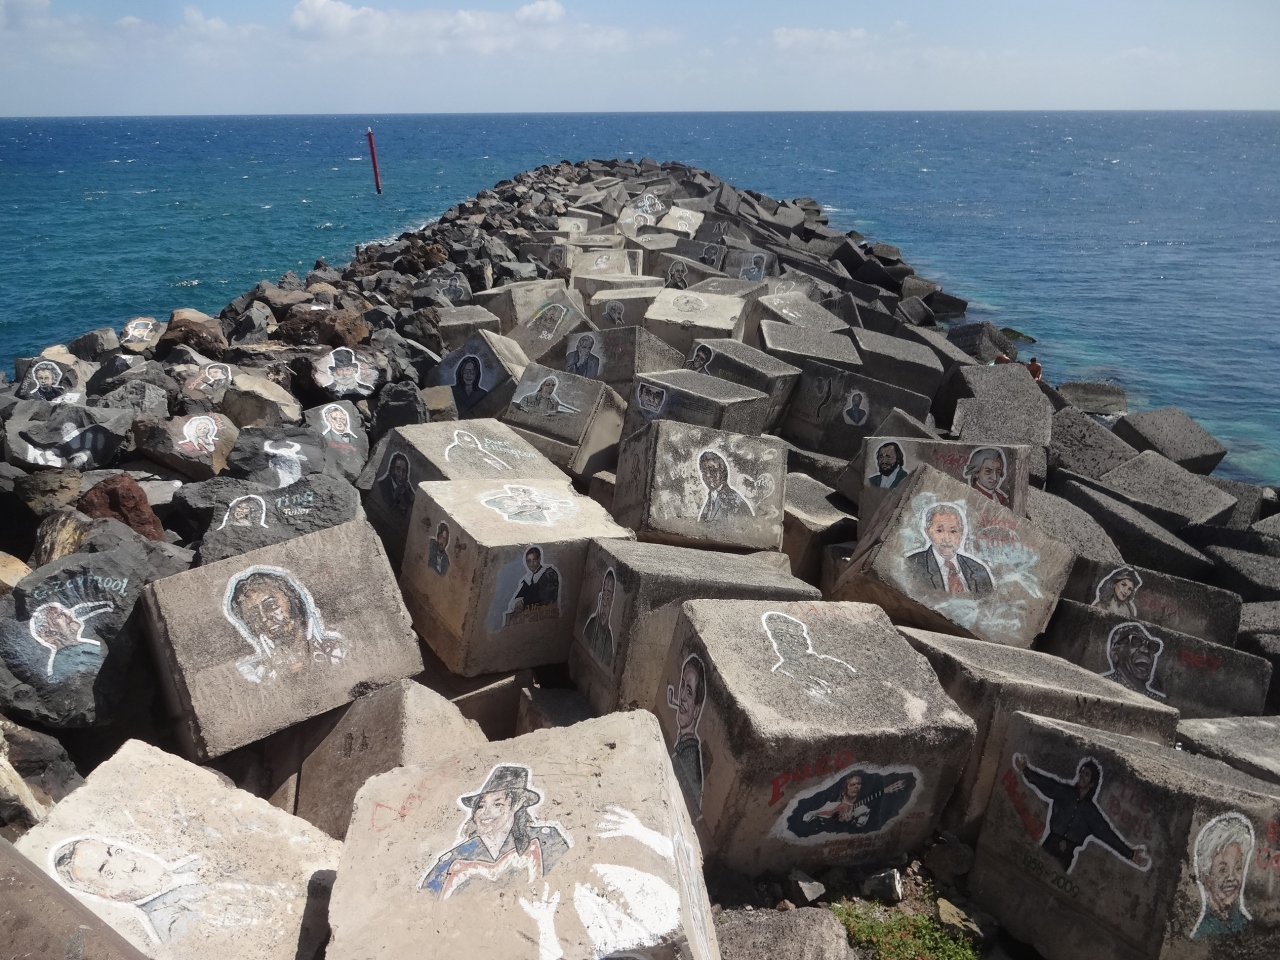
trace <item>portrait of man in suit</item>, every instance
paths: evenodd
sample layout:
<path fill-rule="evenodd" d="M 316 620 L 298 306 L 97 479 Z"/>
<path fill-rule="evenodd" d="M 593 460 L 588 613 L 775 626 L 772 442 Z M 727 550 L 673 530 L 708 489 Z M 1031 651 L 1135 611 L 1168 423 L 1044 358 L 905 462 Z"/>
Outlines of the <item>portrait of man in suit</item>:
<path fill-rule="evenodd" d="M 943 592 L 953 596 L 967 596 L 980 597 L 993 593 L 994 586 L 990 571 L 982 561 L 963 552 L 966 530 L 963 510 L 957 503 L 937 503 L 926 512 L 923 530 L 930 543 L 929 547 L 907 556 L 906 561 L 909 573 L 921 589 L 934 592 Z"/>

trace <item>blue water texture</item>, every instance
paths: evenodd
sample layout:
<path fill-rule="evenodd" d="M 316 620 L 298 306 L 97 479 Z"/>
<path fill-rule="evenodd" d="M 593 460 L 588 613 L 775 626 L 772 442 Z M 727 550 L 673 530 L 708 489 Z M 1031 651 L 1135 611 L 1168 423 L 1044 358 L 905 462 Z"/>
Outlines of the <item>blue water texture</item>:
<path fill-rule="evenodd" d="M 748 113 L 322 116 L 162 118 L 0 119 L 0 363 L 138 314 L 162 317 L 181 305 L 213 312 L 259 280 L 309 268 L 318 256 L 334 264 L 349 261 L 356 245 L 420 226 L 456 202 L 524 169 L 563 159 L 647 156 L 705 167 L 736 185 L 783 198 L 811 196 L 826 206 L 833 225 L 899 245 L 917 271 L 972 302 L 968 316 L 1029 332 L 1049 380 L 1106 379 L 1124 386 L 1132 409 L 1181 405 L 1232 450 L 1219 473 L 1256 482 L 1280 482 L 1280 346 L 1276 341 L 1280 288 L 1280 113 Z M 385 192 L 374 194 L 365 127 L 374 128 Z"/>

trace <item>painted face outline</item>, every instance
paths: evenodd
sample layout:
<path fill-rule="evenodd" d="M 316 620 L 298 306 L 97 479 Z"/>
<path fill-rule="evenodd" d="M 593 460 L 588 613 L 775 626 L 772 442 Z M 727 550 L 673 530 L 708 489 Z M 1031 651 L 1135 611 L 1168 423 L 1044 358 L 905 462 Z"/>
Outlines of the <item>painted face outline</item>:
<path fill-rule="evenodd" d="M 1240 811 L 1228 811 L 1207 821 L 1198 832 L 1193 847 L 1193 863 L 1194 875 L 1201 901 L 1200 914 L 1190 936 L 1193 941 L 1238 932 L 1253 918 L 1245 902 L 1249 866 L 1253 859 L 1257 841 L 1252 821 Z"/>

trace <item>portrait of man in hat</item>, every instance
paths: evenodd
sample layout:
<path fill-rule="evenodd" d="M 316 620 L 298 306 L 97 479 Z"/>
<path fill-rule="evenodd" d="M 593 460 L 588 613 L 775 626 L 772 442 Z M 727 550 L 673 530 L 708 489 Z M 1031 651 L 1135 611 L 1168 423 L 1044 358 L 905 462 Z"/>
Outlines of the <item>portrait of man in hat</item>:
<path fill-rule="evenodd" d="M 529 883 L 546 876 L 570 848 L 570 841 L 557 824 L 537 822 L 531 813 L 542 801 L 543 795 L 531 787 L 531 771 L 526 765 L 495 765 L 479 792 L 461 797 L 458 802 L 468 813 L 459 831 L 459 842 L 440 855 L 417 886 L 444 900 L 470 887 L 504 883 L 515 875 Z"/>
<path fill-rule="evenodd" d="M 123 329 L 123 335 L 120 339 L 121 344 L 146 342 L 153 334 L 155 321 L 148 318 L 136 318 L 127 322 Z"/>
<path fill-rule="evenodd" d="M 365 374 L 365 370 L 353 350 L 344 346 L 332 351 L 329 356 L 328 371 L 331 391 L 337 394 L 348 394 L 353 393 L 366 396 L 371 393 L 374 385 Z"/>

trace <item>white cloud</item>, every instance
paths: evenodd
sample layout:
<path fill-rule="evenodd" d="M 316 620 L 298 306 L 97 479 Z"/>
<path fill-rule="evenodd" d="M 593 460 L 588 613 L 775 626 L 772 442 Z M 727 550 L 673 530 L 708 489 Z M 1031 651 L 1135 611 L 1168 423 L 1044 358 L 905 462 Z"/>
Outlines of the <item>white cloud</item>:
<path fill-rule="evenodd" d="M 556 0 L 538 0 L 518 9 L 515 15 L 517 21 L 523 23 L 554 23 L 562 20 L 565 14 L 565 8 Z"/>
<path fill-rule="evenodd" d="M 860 47 L 867 36 L 867 30 L 860 28 L 852 28 L 845 30 L 791 28 L 779 27 L 772 31 L 773 44 L 780 49 L 835 53 L 849 51 Z"/>

